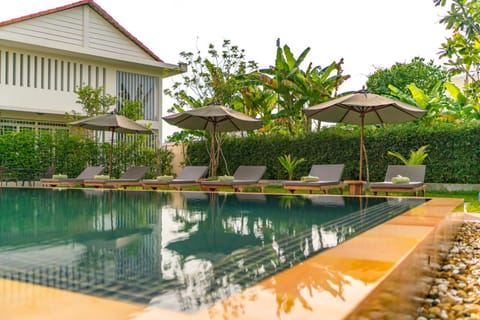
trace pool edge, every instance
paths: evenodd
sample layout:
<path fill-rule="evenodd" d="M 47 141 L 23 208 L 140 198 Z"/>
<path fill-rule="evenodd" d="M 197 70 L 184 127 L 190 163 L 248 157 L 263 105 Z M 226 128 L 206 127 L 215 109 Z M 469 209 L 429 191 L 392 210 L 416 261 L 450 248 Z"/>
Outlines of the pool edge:
<path fill-rule="evenodd" d="M 426 203 L 386 223 L 402 228 L 406 226 L 419 225 L 430 225 L 432 229 L 408 254 L 403 257 L 391 271 L 387 274 L 385 278 L 345 319 L 373 319 L 377 318 L 392 319 L 416 319 L 418 309 L 421 305 L 431 286 L 441 262 L 450 249 L 455 236 L 463 222 L 463 213 L 452 211 L 457 207 L 463 204 L 463 199 L 434 198 Z"/>

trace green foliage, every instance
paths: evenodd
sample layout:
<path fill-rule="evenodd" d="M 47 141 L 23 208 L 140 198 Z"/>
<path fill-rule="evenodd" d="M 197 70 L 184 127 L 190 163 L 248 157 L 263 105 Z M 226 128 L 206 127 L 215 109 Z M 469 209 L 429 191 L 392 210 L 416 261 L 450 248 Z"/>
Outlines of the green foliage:
<path fill-rule="evenodd" d="M 294 172 L 295 168 L 301 163 L 305 161 L 305 159 L 303 158 L 297 159 L 289 154 L 287 155 L 283 155 L 278 157 L 278 159 L 281 164 L 287 173 L 288 179 L 289 180 L 293 180 Z"/>
<path fill-rule="evenodd" d="M 424 160 L 428 157 L 428 153 L 426 151 L 428 145 L 423 145 L 425 146 L 421 146 L 418 150 L 410 152 L 410 156 L 408 159 L 399 153 L 398 152 L 388 151 L 387 152 L 388 155 L 395 157 L 400 160 L 406 165 L 419 165 L 423 164 Z"/>
<path fill-rule="evenodd" d="M 480 126 L 472 122 L 460 124 L 446 123 L 439 123 L 434 126 L 415 122 L 403 124 L 365 127 L 365 141 L 369 162 L 370 181 L 383 181 L 387 166 L 392 163 L 392 157 L 387 154 L 387 150 L 394 150 L 400 154 L 407 154 L 421 146 L 428 145 L 428 151 L 426 181 L 433 183 L 480 183 L 480 167 L 477 162 L 480 157 L 480 145 L 477 140 L 480 135 Z M 341 163 L 345 164 L 343 179 L 348 180 L 355 180 L 358 176 L 359 155 L 358 150 L 360 133 L 358 127 L 346 129 L 333 127 L 299 137 L 293 137 L 278 135 L 237 138 L 230 137 L 224 141 L 222 148 L 229 168 L 233 171 L 240 165 L 267 165 L 267 170 L 264 179 L 282 179 L 285 174 L 285 170 L 278 160 L 281 155 L 290 154 L 296 157 L 306 159 L 295 169 L 298 176 L 308 175 L 310 169 L 313 164 L 334 164 Z M 192 165 L 208 165 L 209 158 L 205 151 L 205 146 L 203 142 L 192 143 L 187 150 L 188 156 Z M 226 174 L 224 167 L 219 169 L 219 174 Z"/>
<path fill-rule="evenodd" d="M 165 94 L 176 101 L 168 111 L 182 112 L 188 108 L 196 108 L 210 104 L 221 104 L 256 118 L 262 118 L 264 126 L 257 132 L 262 133 L 297 135 L 301 134 L 308 128 L 308 122 L 301 110 L 307 106 L 326 101 L 336 94 L 338 87 L 350 76 L 341 74 L 343 61 L 331 63 L 325 67 L 315 66 L 311 63 L 303 71 L 301 66 L 310 50 L 306 49 L 296 58 L 287 45 L 281 47 L 278 41 L 275 63 L 273 67 L 257 71 L 257 64 L 253 61 L 246 61 L 243 50 L 231 45 L 229 40 L 224 40 L 221 55 L 211 43 L 208 52 L 208 57 L 204 58 L 200 51 L 195 54 L 188 52 L 181 52 L 182 63 L 188 66 L 189 72 L 182 76 L 182 81 L 174 83 L 172 87 L 165 90 Z M 203 132 L 202 136 L 208 136 L 208 132 Z M 248 135 L 254 134 L 250 131 Z"/>
<path fill-rule="evenodd" d="M 228 40 L 224 40 L 220 53 L 213 44 L 209 45 L 207 58 L 199 50 L 195 54 L 191 52 L 180 52 L 181 62 L 187 66 L 188 72 L 182 74 L 182 81 L 175 82 L 172 87 L 164 90 L 164 93 L 175 101 L 172 108 L 167 111 L 171 112 L 181 112 L 187 109 L 200 107 L 212 104 L 217 104 L 224 105 L 242 112 L 243 106 L 242 98 L 240 92 L 243 87 L 242 81 L 238 78 L 257 68 L 256 62 L 252 61 L 246 61 L 244 50 L 234 45 Z"/>
<path fill-rule="evenodd" d="M 450 74 L 455 75 L 461 74 L 464 76 L 465 94 L 467 98 L 476 109 L 480 109 L 480 84 L 478 80 L 480 77 L 480 30 L 480 2 L 477 0 L 449 0 L 450 8 L 446 15 L 439 21 L 445 25 L 447 30 L 452 30 L 452 35 L 441 46 L 440 58 L 448 60 L 445 64 L 449 67 Z M 447 1 L 443 1 L 436 4 L 446 5 Z"/>
<path fill-rule="evenodd" d="M 396 63 L 389 68 L 377 68 L 374 73 L 368 76 L 367 85 L 368 90 L 376 94 L 390 96 L 392 91 L 389 88 L 391 85 L 403 91 L 407 91 L 408 87 L 412 84 L 427 95 L 437 94 L 439 88 L 443 91 L 443 83 L 449 80 L 449 73 L 443 68 L 434 64 L 433 59 L 426 63 L 424 58 L 419 57 L 415 57 L 408 63 Z"/>
<path fill-rule="evenodd" d="M 108 94 L 103 94 L 104 91 L 103 86 L 95 89 L 90 86 L 83 85 L 76 88 L 74 92 L 77 94 L 78 98 L 76 102 L 82 105 L 83 110 L 85 111 L 88 117 L 89 117 L 109 112 L 109 107 L 115 105 L 117 101 L 117 98 Z"/>
<path fill-rule="evenodd" d="M 168 112 L 182 112 L 188 109 L 192 109 L 212 104 L 219 104 L 250 115 L 254 117 L 257 116 L 257 110 L 251 106 L 247 109 L 247 105 L 243 100 L 245 96 L 241 93 L 245 88 L 245 81 L 244 76 L 249 72 L 257 68 L 256 61 L 246 61 L 244 50 L 234 45 L 228 40 L 224 40 L 221 52 L 218 51 L 212 43 L 209 46 L 206 59 L 199 50 L 196 54 L 189 52 L 181 52 L 181 63 L 185 64 L 189 71 L 182 75 L 182 81 L 175 82 L 172 87 L 164 90 L 164 93 L 175 101 Z M 203 137 L 211 141 L 213 138 L 209 132 L 204 130 L 199 131 L 189 130 L 184 130 L 185 133 L 175 134 L 167 138 L 169 142 L 181 142 Z M 219 134 L 218 140 L 222 138 L 224 134 Z"/>
<path fill-rule="evenodd" d="M 254 72 L 249 76 L 258 86 L 276 94 L 276 103 L 278 106 L 278 112 L 274 113 L 268 113 L 268 119 L 264 119 L 265 130 L 274 133 L 297 135 L 304 133 L 307 128 L 307 121 L 302 111 L 305 107 L 317 104 L 331 99 L 343 82 L 350 77 L 347 75 L 342 75 L 342 69 L 343 59 L 338 62 L 333 62 L 326 67 L 317 66 L 313 67 L 312 62 L 307 66 L 306 70 L 302 70 L 301 66 L 309 52 L 311 48 L 307 48 L 296 58 L 288 45 L 280 46 L 279 40 L 277 40 L 277 52 L 274 66 Z M 274 105 L 269 104 L 266 109 L 269 110 Z M 268 101 L 275 102 L 273 99 Z"/>
<path fill-rule="evenodd" d="M 54 165 L 57 173 L 61 173 L 73 177 L 77 176 L 87 165 L 107 165 L 109 161 L 109 143 L 98 144 L 86 135 L 70 135 L 67 130 L 60 130 L 54 133 L 42 132 L 37 135 L 31 130 L 17 132 L 10 132 L 0 136 L 0 165 L 9 168 L 16 168 L 31 169 L 43 174 L 50 165 Z M 157 150 L 147 147 L 144 142 L 132 142 L 120 141 L 114 147 L 114 175 L 118 176 L 130 166 L 135 165 L 148 165 L 153 168 L 151 176 L 156 172 L 170 172 L 173 155 L 167 150 Z"/>
<path fill-rule="evenodd" d="M 420 121 L 428 123 L 437 122 L 450 122 L 457 123 L 480 120 L 480 111 L 472 105 L 460 88 L 450 82 L 445 82 L 443 85 L 449 95 L 442 94 L 442 90 L 434 90 L 428 95 L 422 90 L 416 87 L 413 83 L 407 86 L 408 92 L 403 91 L 390 84 L 389 88 L 391 91 L 391 95 L 400 100 L 409 104 L 414 105 L 427 110 L 427 114 Z"/>
<path fill-rule="evenodd" d="M 118 114 L 125 116 L 127 118 L 131 119 L 135 121 L 144 119 L 143 118 L 143 109 L 142 102 L 138 100 L 136 101 L 125 100 L 121 101 L 123 102 Z"/>

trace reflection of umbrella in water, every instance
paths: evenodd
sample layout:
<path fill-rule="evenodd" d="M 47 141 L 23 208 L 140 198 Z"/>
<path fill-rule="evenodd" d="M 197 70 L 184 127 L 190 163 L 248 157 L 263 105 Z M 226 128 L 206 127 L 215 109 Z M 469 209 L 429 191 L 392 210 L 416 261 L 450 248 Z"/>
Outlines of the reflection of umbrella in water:
<path fill-rule="evenodd" d="M 222 214 L 222 207 L 218 202 L 218 194 L 209 194 L 210 199 L 195 199 L 193 203 L 209 201 L 205 219 L 199 222 L 196 231 L 189 234 L 188 238 L 183 238 L 177 241 L 168 244 L 167 248 L 176 252 L 186 257 L 191 255 L 200 258 L 205 258 L 212 261 L 216 261 L 238 250 L 261 245 L 262 241 L 253 234 L 240 234 L 225 228 L 223 223 Z"/>
<path fill-rule="evenodd" d="M 210 105 L 164 117 L 162 118 L 170 124 L 186 129 L 201 130 L 206 130 L 212 132 L 211 148 L 210 152 L 211 162 L 211 176 L 215 176 L 216 172 L 216 162 L 215 158 L 218 151 L 215 146 L 215 138 L 217 132 L 221 132 L 242 131 L 259 129 L 262 125 L 262 121 L 250 117 L 242 113 L 220 105 Z"/>
<path fill-rule="evenodd" d="M 421 118 L 427 111 L 386 97 L 370 93 L 364 90 L 358 92 L 346 95 L 308 108 L 303 110 L 307 117 L 322 121 L 331 122 L 336 122 L 360 125 L 361 130 L 360 143 L 359 180 L 362 180 L 363 150 L 364 148 L 364 125 L 373 124 L 401 123 L 415 120 Z"/>
<path fill-rule="evenodd" d="M 126 133 L 134 133 L 153 134 L 152 130 L 132 120 L 120 115 L 113 113 L 109 113 L 85 119 L 79 120 L 69 123 L 71 125 L 93 130 L 111 131 L 111 141 L 109 155 L 109 175 L 112 176 L 112 159 L 113 145 L 115 132 Z"/>

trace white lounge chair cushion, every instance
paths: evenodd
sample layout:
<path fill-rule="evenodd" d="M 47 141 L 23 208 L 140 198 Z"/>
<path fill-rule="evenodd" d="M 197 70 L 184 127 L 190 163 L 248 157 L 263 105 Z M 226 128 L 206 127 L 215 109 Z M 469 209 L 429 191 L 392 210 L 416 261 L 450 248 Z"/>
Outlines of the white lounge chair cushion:
<path fill-rule="evenodd" d="M 308 176 L 302 176 L 301 179 L 302 182 L 316 182 L 320 180 L 319 177 L 315 176 L 310 176 L 310 175 Z"/>
<path fill-rule="evenodd" d="M 161 175 L 163 176 L 158 176 L 155 178 L 159 181 L 165 181 L 172 180 L 175 178 L 171 175 Z"/>
<path fill-rule="evenodd" d="M 94 178 L 94 180 L 105 180 L 111 178 L 107 175 L 95 175 Z"/>
<path fill-rule="evenodd" d="M 226 175 L 222 176 L 218 176 L 218 180 L 221 181 L 232 181 L 234 180 L 234 176 L 229 176 Z"/>
<path fill-rule="evenodd" d="M 397 175 L 391 179 L 391 182 L 395 184 L 409 183 L 410 182 L 410 178 L 405 176 Z"/>

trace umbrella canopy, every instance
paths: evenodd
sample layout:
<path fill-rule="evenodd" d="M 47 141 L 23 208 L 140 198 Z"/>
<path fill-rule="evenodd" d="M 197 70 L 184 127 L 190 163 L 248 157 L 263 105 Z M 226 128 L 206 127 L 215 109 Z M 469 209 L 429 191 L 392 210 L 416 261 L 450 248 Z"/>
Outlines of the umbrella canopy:
<path fill-rule="evenodd" d="M 308 108 L 303 110 L 307 117 L 322 121 L 361 125 L 360 150 L 359 180 L 362 180 L 363 151 L 364 145 L 364 125 L 371 124 L 401 123 L 415 120 L 421 118 L 427 111 L 386 97 L 363 91 L 355 92 Z"/>
<path fill-rule="evenodd" d="M 153 134 L 152 130 L 143 126 L 132 120 L 121 115 L 113 113 L 109 113 L 85 119 L 75 121 L 69 123 L 70 125 L 93 130 L 108 131 L 112 132 L 110 149 L 109 156 L 109 174 L 111 177 L 112 171 L 112 157 L 114 137 L 115 132 L 126 133 L 134 133 Z"/>
<path fill-rule="evenodd" d="M 262 121 L 250 117 L 242 113 L 221 105 L 209 105 L 203 107 L 163 117 L 164 120 L 168 123 L 185 129 L 204 130 L 212 132 L 211 151 L 211 175 L 215 176 L 215 136 L 217 132 L 243 131 L 259 129 L 262 125 Z"/>

